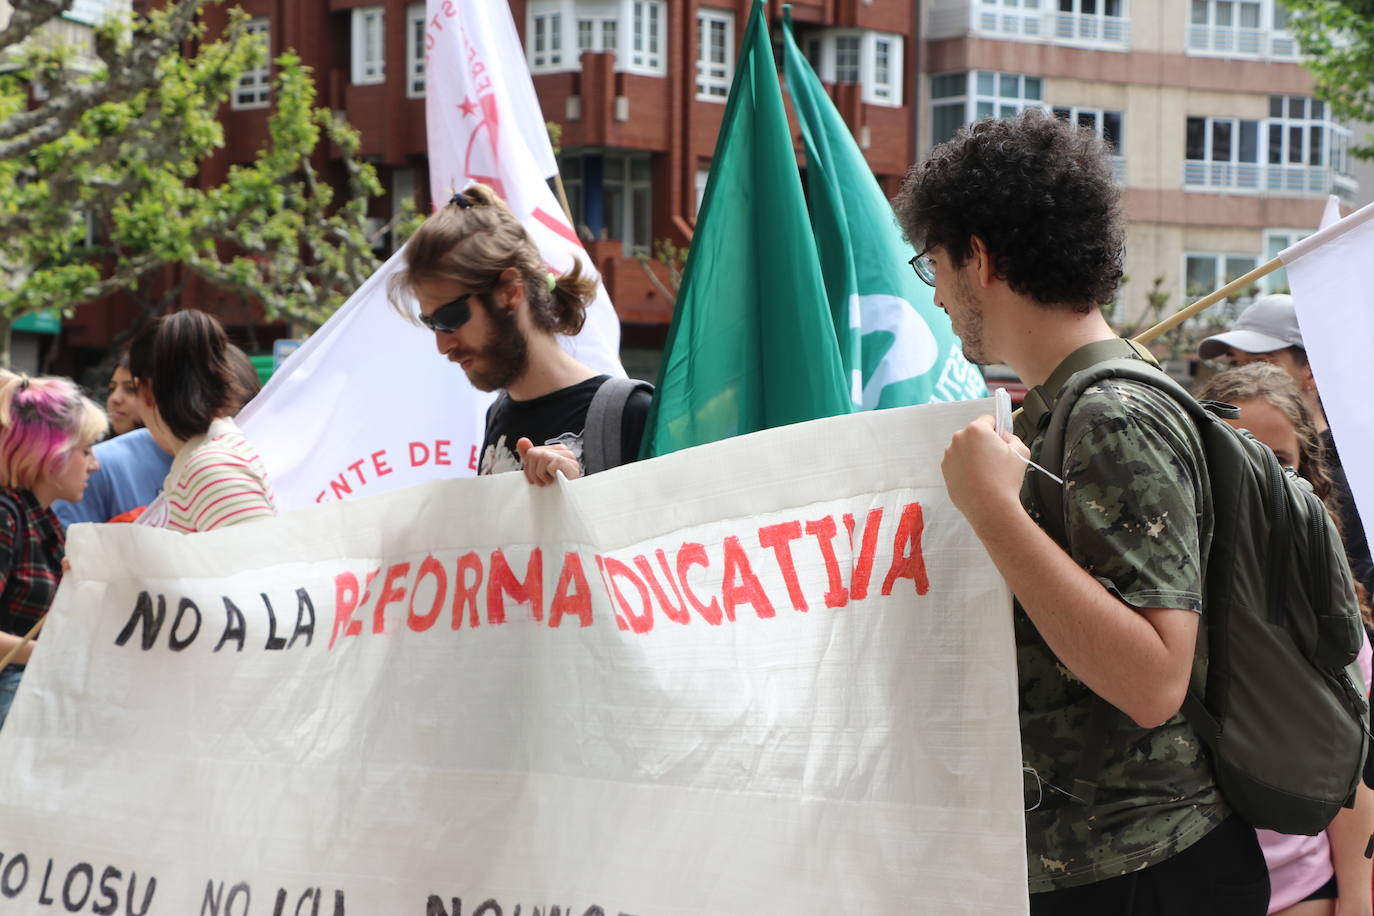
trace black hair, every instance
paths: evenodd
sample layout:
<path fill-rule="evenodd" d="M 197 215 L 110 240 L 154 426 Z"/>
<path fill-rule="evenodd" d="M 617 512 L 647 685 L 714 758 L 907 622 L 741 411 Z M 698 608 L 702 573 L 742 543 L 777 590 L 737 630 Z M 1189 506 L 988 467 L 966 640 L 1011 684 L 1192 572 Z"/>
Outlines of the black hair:
<path fill-rule="evenodd" d="M 941 246 L 956 268 L 969 258 L 972 237 L 980 238 L 992 257 L 995 270 L 1015 291 L 1043 305 L 1066 305 L 1081 313 L 1112 300 L 1123 272 L 1124 226 L 1108 147 L 1089 130 L 1077 128 L 1036 108 L 1010 119 L 984 119 L 966 127 L 910 169 L 893 204 L 904 233 L 918 251 Z"/>
<path fill-rule="evenodd" d="M 186 440 L 205 433 L 214 419 L 232 413 L 240 404 L 241 390 L 228 351 L 230 344 L 218 319 L 198 310 L 188 309 L 158 318 L 136 337 L 129 348 L 130 372 L 143 383 L 150 384 L 154 401 L 162 419 L 175 437 Z"/>

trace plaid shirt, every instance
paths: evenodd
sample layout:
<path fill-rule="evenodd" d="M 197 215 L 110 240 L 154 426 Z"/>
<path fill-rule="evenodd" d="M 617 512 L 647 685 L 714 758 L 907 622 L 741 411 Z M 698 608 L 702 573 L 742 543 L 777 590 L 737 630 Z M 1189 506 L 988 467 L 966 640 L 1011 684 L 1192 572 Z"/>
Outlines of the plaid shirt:
<path fill-rule="evenodd" d="M 54 597 L 61 574 L 61 564 L 64 554 L 64 534 L 57 519 L 50 509 L 41 506 L 30 490 L 0 486 L 0 585 L 0 631 L 22 636 L 46 613 Z"/>

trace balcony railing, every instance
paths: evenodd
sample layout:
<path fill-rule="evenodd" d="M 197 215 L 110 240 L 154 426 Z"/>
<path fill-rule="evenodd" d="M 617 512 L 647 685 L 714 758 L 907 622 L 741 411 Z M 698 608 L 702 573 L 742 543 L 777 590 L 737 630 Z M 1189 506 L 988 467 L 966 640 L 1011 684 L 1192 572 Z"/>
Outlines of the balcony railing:
<path fill-rule="evenodd" d="M 1098 49 L 1127 50 L 1130 38 L 1130 19 L 1100 14 L 1014 9 L 990 9 L 980 4 L 969 6 L 967 25 L 972 32 L 997 38 L 1084 46 Z M 939 24 L 932 20 L 932 37 L 949 37 L 954 23 L 947 12 Z"/>
<path fill-rule="evenodd" d="M 1190 53 L 1216 56 L 1237 57 L 1251 57 L 1263 59 L 1295 61 L 1300 57 L 1297 41 L 1287 32 L 1268 29 L 1224 26 L 1189 25 L 1187 36 L 1187 48 Z"/>
<path fill-rule="evenodd" d="M 1129 45 L 1129 32 L 1130 22 L 1127 18 L 1101 14 L 1058 12 L 1052 14 L 1055 40 L 1064 43 L 1082 43 L 1094 46 L 1109 46 L 1124 49 Z"/>
<path fill-rule="evenodd" d="M 1280 196 L 1321 197 L 1334 192 L 1343 197 L 1352 196 L 1358 184 L 1348 176 L 1337 173 L 1328 166 L 1314 166 L 1282 164 L 1217 162 L 1187 160 L 1184 164 L 1184 185 L 1187 190 L 1201 190 L 1225 193 L 1250 193 Z"/>

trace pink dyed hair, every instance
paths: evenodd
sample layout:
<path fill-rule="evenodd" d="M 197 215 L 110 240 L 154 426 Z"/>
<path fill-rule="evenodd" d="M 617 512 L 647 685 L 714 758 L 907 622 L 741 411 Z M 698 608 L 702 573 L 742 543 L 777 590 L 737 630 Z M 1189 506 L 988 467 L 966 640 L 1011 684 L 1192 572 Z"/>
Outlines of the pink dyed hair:
<path fill-rule="evenodd" d="M 91 445 L 105 433 L 108 421 L 102 409 L 83 395 L 70 379 L 55 377 L 31 378 L 0 369 L 0 485 L 29 489 L 60 472 L 73 451 Z"/>

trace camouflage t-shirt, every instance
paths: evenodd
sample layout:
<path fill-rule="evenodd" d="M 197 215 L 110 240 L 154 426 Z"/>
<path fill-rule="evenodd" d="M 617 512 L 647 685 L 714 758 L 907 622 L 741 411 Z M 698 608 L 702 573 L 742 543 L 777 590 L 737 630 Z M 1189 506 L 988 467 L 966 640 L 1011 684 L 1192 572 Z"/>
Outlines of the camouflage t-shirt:
<path fill-rule="evenodd" d="M 1143 728 L 1096 696 L 1060 663 L 1018 604 L 1014 618 L 1019 670 L 1020 722 L 1025 763 L 1029 889 L 1033 893 L 1097 882 L 1164 861 L 1199 840 L 1227 814 L 1204 747 L 1181 713 L 1158 728 Z M 1202 557 L 1210 540 L 1211 513 L 1203 449 L 1195 425 L 1170 397 L 1142 383 L 1109 379 L 1087 389 L 1071 412 L 1065 439 L 1065 526 L 1070 556 L 1121 600 L 1134 608 L 1202 609 Z M 1095 707 L 1105 708 L 1107 740 L 1098 774 L 1081 772 L 1086 733 Z M 1068 796 L 1079 777 L 1098 783 L 1090 805 Z M 1027 486 L 1021 497 L 1033 517 L 1037 515 Z M 1039 434 L 1029 444 L 1034 454 L 1041 443 Z"/>

